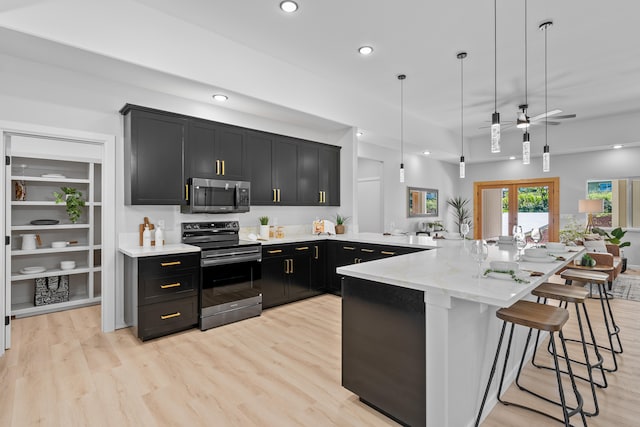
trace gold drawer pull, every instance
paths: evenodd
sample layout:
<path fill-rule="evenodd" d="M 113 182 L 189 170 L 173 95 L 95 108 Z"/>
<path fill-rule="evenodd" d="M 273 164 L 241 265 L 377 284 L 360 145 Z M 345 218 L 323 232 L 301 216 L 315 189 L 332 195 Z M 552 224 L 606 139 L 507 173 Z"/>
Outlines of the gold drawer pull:
<path fill-rule="evenodd" d="M 188 184 L 185 184 L 185 200 L 188 201 L 189 199 L 189 188 Z"/>
<path fill-rule="evenodd" d="M 174 313 L 166 315 L 162 315 L 160 316 L 161 320 L 165 320 L 181 316 L 181 313 L 179 312 L 175 312 L 177 313 Z"/>
<path fill-rule="evenodd" d="M 307 246 L 303 247 L 298 247 L 294 249 L 300 251 L 304 250 L 308 250 L 310 248 Z"/>
<path fill-rule="evenodd" d="M 270 250 L 266 251 L 270 254 L 273 254 L 280 253 L 283 251 L 279 249 L 276 250 Z"/>
<path fill-rule="evenodd" d="M 221 163 L 221 175 L 225 176 L 225 160 L 222 160 Z"/>
<path fill-rule="evenodd" d="M 366 249 L 362 248 L 361 251 L 364 252 L 368 253 L 372 253 L 375 251 L 371 249 Z"/>
<path fill-rule="evenodd" d="M 348 250 L 355 250 L 355 247 L 343 246 L 343 249 Z"/>
<path fill-rule="evenodd" d="M 381 251 L 381 254 L 386 255 L 394 255 L 397 253 L 393 252 L 385 251 Z"/>
<path fill-rule="evenodd" d="M 161 263 L 162 268 L 163 267 L 179 265 L 181 264 L 181 261 L 172 261 L 174 262 L 169 262 Z"/>
<path fill-rule="evenodd" d="M 181 286 L 181 283 L 179 282 L 177 283 L 167 284 L 159 286 L 162 288 L 160 289 L 166 289 L 170 288 L 179 287 Z"/>

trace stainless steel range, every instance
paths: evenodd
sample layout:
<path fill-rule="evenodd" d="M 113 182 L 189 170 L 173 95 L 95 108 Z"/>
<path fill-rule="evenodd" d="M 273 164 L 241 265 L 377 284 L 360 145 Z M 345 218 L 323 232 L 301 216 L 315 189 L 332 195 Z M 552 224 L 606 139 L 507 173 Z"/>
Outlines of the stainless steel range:
<path fill-rule="evenodd" d="M 201 278 L 199 298 L 200 315 L 199 324 L 201 331 L 247 318 L 261 315 L 262 308 L 262 293 L 259 287 L 261 270 L 261 247 L 259 243 L 239 241 L 239 223 L 235 221 L 220 221 L 218 222 L 194 222 L 182 223 L 182 243 L 199 246 L 201 250 Z"/>

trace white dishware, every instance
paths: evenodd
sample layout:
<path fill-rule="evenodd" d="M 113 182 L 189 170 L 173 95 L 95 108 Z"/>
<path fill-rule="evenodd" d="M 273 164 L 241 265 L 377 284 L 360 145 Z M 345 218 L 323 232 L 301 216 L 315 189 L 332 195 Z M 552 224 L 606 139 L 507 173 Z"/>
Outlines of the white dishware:
<path fill-rule="evenodd" d="M 32 250 L 36 249 L 36 234 L 21 234 L 22 242 L 21 250 Z"/>
<path fill-rule="evenodd" d="M 544 257 L 533 257 L 527 256 L 526 254 L 522 257 L 522 261 L 528 262 L 545 263 L 549 263 L 557 261 L 556 257 L 554 256 L 547 255 Z"/>
<path fill-rule="evenodd" d="M 46 268 L 42 266 L 33 266 L 31 267 L 25 267 L 20 270 L 21 275 L 22 274 L 35 274 L 40 273 L 46 271 Z"/>
<path fill-rule="evenodd" d="M 563 243 L 553 242 L 547 242 L 546 244 L 546 248 L 551 252 L 564 252 L 567 246 Z"/>
<path fill-rule="evenodd" d="M 68 242 L 64 241 L 55 241 L 51 243 L 51 247 L 54 248 L 62 248 L 66 247 Z"/>
<path fill-rule="evenodd" d="M 49 173 L 47 174 L 41 174 L 41 177 L 46 178 L 59 178 L 61 179 L 66 178 L 65 176 L 61 174 Z"/>
<path fill-rule="evenodd" d="M 61 261 L 60 264 L 60 268 L 63 270 L 70 270 L 75 268 L 76 266 L 76 262 L 74 261 Z"/>
<path fill-rule="evenodd" d="M 518 270 L 518 263 L 516 262 L 500 261 L 491 261 L 490 264 L 490 268 L 493 270 L 499 270 L 503 271 Z"/>
<path fill-rule="evenodd" d="M 533 258 L 544 258 L 548 256 L 548 252 L 547 249 L 541 248 L 529 248 L 524 250 L 524 254 L 526 257 Z"/>

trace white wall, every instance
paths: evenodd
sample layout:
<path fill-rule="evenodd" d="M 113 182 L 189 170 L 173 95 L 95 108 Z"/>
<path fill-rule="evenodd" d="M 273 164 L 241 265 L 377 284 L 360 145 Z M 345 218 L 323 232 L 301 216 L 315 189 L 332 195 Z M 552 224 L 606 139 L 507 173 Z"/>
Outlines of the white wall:
<path fill-rule="evenodd" d="M 623 178 L 640 175 L 640 147 L 624 147 L 618 150 L 597 151 L 567 155 L 556 155 L 551 157 L 551 171 L 543 176 L 540 156 L 533 158 L 530 165 L 524 165 L 518 160 L 467 165 L 467 176 L 465 184 L 461 189 L 462 196 L 473 200 L 473 182 L 509 179 L 537 178 L 545 176 L 560 177 L 560 204 L 561 228 L 569 216 L 574 216 L 581 224 L 586 222 L 584 214 L 578 214 L 578 200 L 586 198 L 586 181 L 594 179 L 612 179 Z M 640 229 L 636 228 L 628 231 L 625 237 L 632 245 L 624 250 L 630 264 L 640 265 Z"/>
<path fill-rule="evenodd" d="M 396 150 L 389 149 L 376 145 L 359 142 L 358 147 L 358 157 L 379 161 L 383 163 L 384 231 L 391 231 L 394 227 L 405 231 L 414 232 L 418 230 L 418 223 L 422 218 L 407 218 L 407 187 L 425 187 L 439 190 L 439 216 L 435 218 L 429 218 L 430 222 L 440 218 L 448 229 L 453 229 L 453 219 L 450 214 L 446 203 L 447 199 L 458 195 L 459 178 L 457 165 L 434 160 L 422 155 L 406 154 L 404 159 L 405 171 L 405 183 L 401 184 L 399 180 L 400 152 Z"/>

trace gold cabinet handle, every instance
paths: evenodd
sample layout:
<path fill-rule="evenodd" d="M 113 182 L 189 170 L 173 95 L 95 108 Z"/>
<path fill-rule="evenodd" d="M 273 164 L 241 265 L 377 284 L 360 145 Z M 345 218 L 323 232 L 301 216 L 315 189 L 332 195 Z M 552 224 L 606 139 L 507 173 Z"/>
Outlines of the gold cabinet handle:
<path fill-rule="evenodd" d="M 169 262 L 161 263 L 162 268 L 163 267 L 179 265 L 181 264 L 181 261 L 172 261 L 174 262 Z"/>
<path fill-rule="evenodd" d="M 220 174 L 220 162 L 221 161 L 217 160 L 215 162 L 215 174 L 218 175 Z"/>
<path fill-rule="evenodd" d="M 289 259 L 284 259 L 284 266 L 285 274 L 289 274 Z"/>
<path fill-rule="evenodd" d="M 176 283 L 161 285 L 161 289 L 166 289 L 170 288 L 179 287 L 182 285 L 180 284 L 182 283 L 178 282 Z"/>
<path fill-rule="evenodd" d="M 315 250 L 315 254 L 314 259 L 319 259 L 319 248 L 318 246 L 314 246 Z"/>
<path fill-rule="evenodd" d="M 325 203 L 326 203 L 326 193 L 324 190 L 322 193 L 322 202 Z"/>
<path fill-rule="evenodd" d="M 225 160 L 222 160 L 221 163 L 221 175 L 225 175 Z"/>
<path fill-rule="evenodd" d="M 293 274 L 294 272 L 294 260 L 292 259 L 290 259 L 290 274 Z"/>
<path fill-rule="evenodd" d="M 189 199 L 189 188 L 188 184 L 185 184 L 185 200 L 188 201 Z"/>
<path fill-rule="evenodd" d="M 181 316 L 181 314 L 180 312 L 176 312 L 171 314 L 163 315 L 160 316 L 161 320 L 165 320 Z"/>
<path fill-rule="evenodd" d="M 280 189 L 277 189 L 277 202 L 281 202 L 280 191 Z"/>
<path fill-rule="evenodd" d="M 395 252 L 385 251 L 381 251 L 381 254 L 386 255 L 396 255 L 396 253 Z"/>
<path fill-rule="evenodd" d="M 343 246 L 343 249 L 348 250 L 355 250 L 355 247 L 345 246 Z"/>
<path fill-rule="evenodd" d="M 319 203 L 323 203 L 323 192 L 321 191 L 319 191 Z"/>
<path fill-rule="evenodd" d="M 300 251 L 307 250 L 310 248 L 307 246 L 303 246 L 305 247 L 299 247 L 295 248 L 295 250 Z"/>
<path fill-rule="evenodd" d="M 273 189 L 273 201 L 274 203 L 277 202 L 277 190 L 275 189 Z"/>
<path fill-rule="evenodd" d="M 361 247 L 361 251 L 364 252 L 369 253 L 373 253 L 374 251 L 375 250 L 362 248 Z"/>
<path fill-rule="evenodd" d="M 356 263 L 356 264 L 360 263 L 361 259 L 357 258 L 354 258 L 354 263 Z"/>
<path fill-rule="evenodd" d="M 278 250 L 269 250 L 267 251 L 270 255 L 271 254 L 281 253 L 283 251 L 280 249 L 276 249 Z"/>

